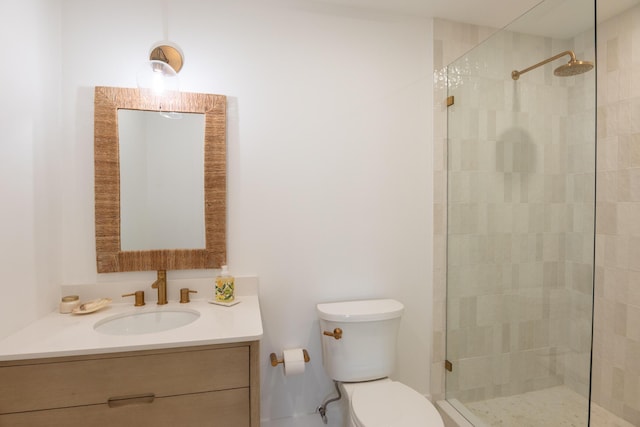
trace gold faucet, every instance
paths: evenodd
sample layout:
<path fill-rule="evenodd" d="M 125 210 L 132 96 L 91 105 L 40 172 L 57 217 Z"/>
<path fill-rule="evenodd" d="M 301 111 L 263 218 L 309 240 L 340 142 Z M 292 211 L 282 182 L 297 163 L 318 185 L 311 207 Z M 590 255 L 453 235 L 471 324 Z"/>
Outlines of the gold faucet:
<path fill-rule="evenodd" d="M 158 270 L 157 275 L 157 280 L 150 286 L 154 289 L 158 289 L 158 299 L 157 304 L 162 305 L 167 304 L 167 287 L 166 274 L 166 270 Z"/>

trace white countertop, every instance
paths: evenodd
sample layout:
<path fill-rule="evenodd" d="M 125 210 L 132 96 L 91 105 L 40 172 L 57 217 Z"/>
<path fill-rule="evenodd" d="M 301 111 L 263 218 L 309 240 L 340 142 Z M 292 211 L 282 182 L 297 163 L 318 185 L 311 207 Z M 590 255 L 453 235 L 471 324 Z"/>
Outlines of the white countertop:
<path fill-rule="evenodd" d="M 242 295 L 235 298 L 241 302 L 232 306 L 223 306 L 212 304 L 204 299 L 192 299 L 191 303 L 181 304 L 174 300 L 165 305 L 159 306 L 153 301 L 141 307 L 134 307 L 132 303 L 114 303 L 94 313 L 78 315 L 53 312 L 0 341 L 0 361 L 95 354 L 228 343 L 259 340 L 263 333 L 258 295 Z M 103 319 L 117 314 L 149 311 L 187 309 L 200 311 L 200 317 L 188 325 L 162 332 L 131 335 L 108 335 L 94 331 L 94 324 Z"/>

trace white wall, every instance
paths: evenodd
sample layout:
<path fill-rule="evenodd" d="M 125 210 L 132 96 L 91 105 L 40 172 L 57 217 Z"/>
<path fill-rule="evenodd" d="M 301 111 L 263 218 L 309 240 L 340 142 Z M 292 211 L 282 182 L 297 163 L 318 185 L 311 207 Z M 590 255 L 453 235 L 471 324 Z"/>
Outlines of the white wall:
<path fill-rule="evenodd" d="M 332 6 L 310 6 L 302 2 L 271 3 L 242 1 L 169 1 L 168 37 L 185 52 L 185 65 L 180 74 L 182 90 L 228 95 L 228 263 L 233 273 L 259 275 L 265 334 L 262 343 L 262 415 L 267 419 L 312 412 L 333 389 L 322 368 L 315 303 L 352 298 L 395 297 L 407 305 L 400 336 L 400 366 L 396 377 L 427 394 L 431 319 L 431 214 L 432 162 L 431 125 L 432 109 L 431 22 Z M 138 278 L 153 280 L 154 272 L 96 275 L 93 229 L 93 86 L 100 85 L 135 87 L 135 73 L 153 43 L 164 38 L 161 1 L 114 1 L 104 2 L 62 1 L 62 87 L 64 215 L 61 221 L 63 284 L 89 284 Z M 300 345 L 310 350 L 312 361 L 303 377 L 286 378 L 268 364 L 268 353 Z M 214 276 L 214 271 L 200 272 L 169 272 L 169 279 L 189 274 Z"/>
<path fill-rule="evenodd" d="M 0 338 L 17 330 L 53 309 L 58 292 L 56 285 L 60 279 L 58 264 L 59 235 L 54 225 L 59 216 L 59 194 L 56 176 L 60 158 L 57 153 L 60 131 L 59 107 L 60 93 L 60 35 L 60 10 L 58 1 L 32 0 L 8 0 L 0 2 L 0 36 L 3 41 L 3 62 L 0 68 L 0 91 L 2 98 L 0 105 L 0 238 L 0 311 Z"/>

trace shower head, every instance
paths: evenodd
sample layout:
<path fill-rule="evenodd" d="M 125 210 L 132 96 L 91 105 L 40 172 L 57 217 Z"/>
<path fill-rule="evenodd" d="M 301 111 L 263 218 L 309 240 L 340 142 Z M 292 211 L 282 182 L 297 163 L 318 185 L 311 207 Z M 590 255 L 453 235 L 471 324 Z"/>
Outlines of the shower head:
<path fill-rule="evenodd" d="M 593 62 L 577 60 L 573 51 L 565 51 L 520 71 L 514 70 L 511 75 L 513 80 L 519 80 L 520 75 L 567 55 L 570 55 L 570 61 L 566 64 L 559 67 L 554 71 L 554 75 L 562 77 L 572 76 L 584 73 L 590 71 L 594 66 Z"/>
<path fill-rule="evenodd" d="M 575 60 L 571 59 L 568 63 L 563 65 L 559 67 L 554 70 L 554 76 L 564 77 L 578 75 L 590 71 L 594 66 L 593 62 L 587 61 Z"/>

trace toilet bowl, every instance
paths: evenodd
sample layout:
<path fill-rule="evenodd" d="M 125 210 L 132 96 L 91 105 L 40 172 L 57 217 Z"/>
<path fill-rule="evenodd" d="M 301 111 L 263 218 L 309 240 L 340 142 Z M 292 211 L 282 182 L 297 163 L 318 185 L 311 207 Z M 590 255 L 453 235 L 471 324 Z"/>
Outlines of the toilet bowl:
<path fill-rule="evenodd" d="M 437 410 L 427 398 L 406 385 L 388 378 L 395 366 L 396 343 L 399 324 L 404 308 L 400 302 L 390 299 L 379 299 L 317 304 L 317 309 L 322 337 L 323 365 L 327 373 L 339 386 L 348 402 L 349 414 L 349 427 L 443 427 L 444 423 Z"/>
<path fill-rule="evenodd" d="M 349 421 L 348 427 L 444 427 L 443 422 L 436 408 L 426 398 L 416 391 L 400 382 L 385 379 L 361 383 L 341 383 L 340 385 L 348 401 L 349 413 L 348 417 Z"/>

